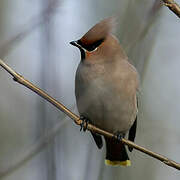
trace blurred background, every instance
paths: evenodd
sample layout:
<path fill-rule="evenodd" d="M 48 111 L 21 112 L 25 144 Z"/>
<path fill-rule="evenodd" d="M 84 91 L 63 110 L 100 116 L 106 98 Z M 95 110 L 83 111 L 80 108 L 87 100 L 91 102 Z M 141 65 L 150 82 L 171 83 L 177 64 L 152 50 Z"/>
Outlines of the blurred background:
<path fill-rule="evenodd" d="M 180 75 L 179 46 L 180 38 L 179 33 L 180 25 L 179 20 L 169 9 L 165 7 L 157 0 L 76 0 L 0 0 L 0 58 L 21 74 L 72 110 L 77 113 L 74 92 L 74 78 L 76 69 L 80 59 L 80 54 L 79 50 L 69 45 L 70 41 L 80 38 L 88 29 L 101 20 L 112 15 L 116 15 L 118 20 L 117 36 L 128 55 L 131 63 L 135 65 L 140 75 L 141 89 L 139 94 L 140 102 L 136 143 L 156 152 L 160 153 L 180 163 L 180 123 L 179 118 L 180 110 L 180 84 L 179 79 Z M 79 128 L 72 121 L 50 104 L 29 90 L 13 81 L 9 75 L 0 67 L 0 179 L 7 180 L 108 180 L 128 179 L 132 180 L 136 179 L 157 180 L 161 179 L 168 180 L 180 180 L 180 175 L 178 170 L 171 168 L 152 158 L 135 150 L 130 155 L 132 162 L 132 167 L 109 167 L 104 165 L 105 149 L 98 150 L 89 133 L 79 132 Z"/>

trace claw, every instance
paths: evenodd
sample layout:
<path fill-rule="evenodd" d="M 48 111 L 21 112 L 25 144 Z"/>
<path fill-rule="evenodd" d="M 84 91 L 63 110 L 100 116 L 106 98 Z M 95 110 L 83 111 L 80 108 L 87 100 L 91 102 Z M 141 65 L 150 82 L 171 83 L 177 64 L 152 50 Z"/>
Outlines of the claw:
<path fill-rule="evenodd" d="M 122 139 L 124 136 L 125 135 L 119 132 L 117 132 L 116 134 L 115 132 L 115 137 L 118 143 L 122 141 Z"/>
<path fill-rule="evenodd" d="M 80 130 L 81 132 L 83 128 L 84 133 L 86 131 L 89 123 L 90 122 L 88 118 L 87 118 L 82 115 L 81 114 L 80 118 L 82 121 L 82 122 L 80 126 L 81 126 Z"/>

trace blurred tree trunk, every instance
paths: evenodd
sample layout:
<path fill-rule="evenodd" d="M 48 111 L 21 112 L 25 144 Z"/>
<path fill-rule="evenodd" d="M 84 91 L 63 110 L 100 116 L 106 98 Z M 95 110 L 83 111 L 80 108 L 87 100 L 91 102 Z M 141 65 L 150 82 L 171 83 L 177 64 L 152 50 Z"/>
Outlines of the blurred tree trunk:
<path fill-rule="evenodd" d="M 55 84 L 57 80 L 53 73 L 54 66 L 53 57 L 51 56 L 52 52 L 51 48 L 53 44 L 52 35 L 54 31 L 54 27 L 52 24 L 52 19 L 47 18 L 47 20 L 42 27 L 41 40 L 41 45 L 42 49 L 41 53 L 42 57 L 41 62 L 41 88 L 48 92 L 50 89 L 52 94 L 53 93 L 53 89 L 55 89 Z M 45 156 L 47 179 L 50 180 L 56 180 L 56 176 L 55 147 L 56 149 L 55 142 L 55 138 L 44 150 L 46 155 Z M 39 129 L 43 129 L 43 134 L 47 134 L 49 129 L 54 126 L 53 125 L 53 114 L 52 112 L 48 110 L 49 106 L 47 101 L 43 101 L 42 105 L 41 106 L 41 123 Z M 51 5 L 53 2 L 51 1 L 57 1 L 55 0 L 42 0 L 42 5 L 43 9 L 47 9 L 47 14 L 44 16 L 50 17 Z"/>

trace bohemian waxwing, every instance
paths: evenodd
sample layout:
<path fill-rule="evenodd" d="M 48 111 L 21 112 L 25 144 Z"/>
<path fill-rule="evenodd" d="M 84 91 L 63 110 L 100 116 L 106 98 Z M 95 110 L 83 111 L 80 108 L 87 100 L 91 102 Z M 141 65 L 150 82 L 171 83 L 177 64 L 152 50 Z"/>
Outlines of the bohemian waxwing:
<path fill-rule="evenodd" d="M 136 93 L 138 89 L 138 74 L 135 68 L 128 62 L 128 58 L 121 46 L 118 40 L 112 33 L 113 28 L 115 23 L 114 18 L 108 18 L 93 26 L 80 40 L 69 42 L 73 45 L 79 48 L 81 53 L 81 60 L 76 72 L 75 85 L 75 92 L 78 110 L 81 116 L 87 119 L 89 119 L 92 124 L 102 129 L 112 133 L 118 133 L 123 138 L 129 130 L 129 140 L 134 141 L 136 132 L 137 118 L 137 100 Z M 121 165 L 128 166 L 131 164 L 125 146 L 121 142 L 111 138 L 104 137 L 106 144 L 106 158 L 105 163 L 108 165 Z M 99 149 L 103 146 L 102 136 L 91 132 L 96 143 Z M 132 147 L 128 149 L 132 152 Z"/>

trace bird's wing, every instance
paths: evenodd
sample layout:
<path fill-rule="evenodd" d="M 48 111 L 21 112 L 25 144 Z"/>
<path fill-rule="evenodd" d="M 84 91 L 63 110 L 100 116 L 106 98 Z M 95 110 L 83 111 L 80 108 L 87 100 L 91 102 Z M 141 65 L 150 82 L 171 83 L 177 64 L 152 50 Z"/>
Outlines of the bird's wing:
<path fill-rule="evenodd" d="M 92 135 L 98 148 L 101 149 L 103 145 L 102 136 L 93 132 L 91 132 Z"/>
<path fill-rule="evenodd" d="M 136 134 L 137 120 L 137 115 L 136 118 L 134 122 L 129 131 L 129 137 L 128 138 L 129 140 L 134 142 Z M 128 146 L 129 151 L 132 152 L 133 148 Z"/>
<path fill-rule="evenodd" d="M 134 142 L 136 134 L 137 124 L 137 115 L 135 119 L 135 120 L 129 131 L 129 135 L 128 138 L 129 140 Z M 129 151 L 132 152 L 133 148 L 128 146 Z M 137 108 L 138 106 L 138 100 L 137 102 Z"/>

